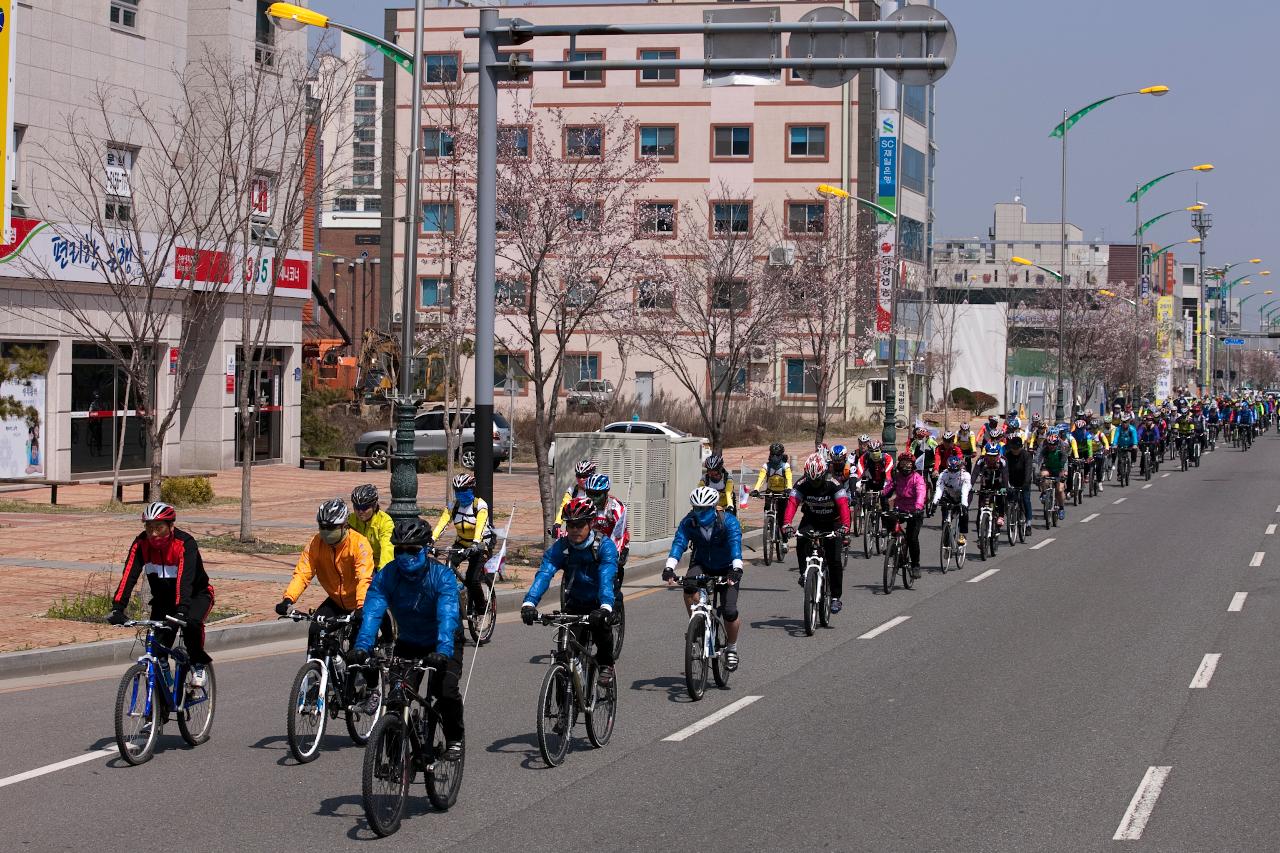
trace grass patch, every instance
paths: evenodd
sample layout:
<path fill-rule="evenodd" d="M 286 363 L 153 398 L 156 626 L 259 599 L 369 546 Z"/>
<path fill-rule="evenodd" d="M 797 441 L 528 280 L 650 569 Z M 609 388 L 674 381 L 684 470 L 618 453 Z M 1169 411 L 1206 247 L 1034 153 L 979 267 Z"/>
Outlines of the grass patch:
<path fill-rule="evenodd" d="M 90 575 L 80 593 L 64 596 L 49 607 L 44 618 L 90 623 L 105 624 L 107 616 L 112 610 L 113 593 L 102 590 L 115 582 L 110 574 L 94 572 Z M 143 601 L 145 593 L 131 596 L 126 612 L 130 619 L 145 619 L 149 612 Z M 241 611 L 216 607 L 206 618 L 206 623 L 239 615 Z"/>
<path fill-rule="evenodd" d="M 257 539 L 250 542 L 241 541 L 238 537 L 232 534 L 219 534 L 204 537 L 200 542 L 202 546 L 209 549 L 236 553 L 286 555 L 299 553 L 305 546 L 273 542 Z"/>

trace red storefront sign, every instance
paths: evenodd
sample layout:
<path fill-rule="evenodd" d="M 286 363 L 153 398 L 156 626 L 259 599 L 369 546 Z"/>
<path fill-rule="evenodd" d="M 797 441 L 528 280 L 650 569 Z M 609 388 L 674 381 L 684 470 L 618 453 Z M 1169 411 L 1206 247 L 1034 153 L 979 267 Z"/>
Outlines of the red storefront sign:
<path fill-rule="evenodd" d="M 302 260 L 288 259 L 276 260 L 276 288 L 281 289 L 305 289 L 309 287 L 309 262 Z"/>
<path fill-rule="evenodd" d="M 208 250 L 197 250 L 184 247 L 177 247 L 175 253 L 175 278 L 186 281 L 214 283 L 229 283 L 231 279 L 231 264 L 226 253 Z"/>

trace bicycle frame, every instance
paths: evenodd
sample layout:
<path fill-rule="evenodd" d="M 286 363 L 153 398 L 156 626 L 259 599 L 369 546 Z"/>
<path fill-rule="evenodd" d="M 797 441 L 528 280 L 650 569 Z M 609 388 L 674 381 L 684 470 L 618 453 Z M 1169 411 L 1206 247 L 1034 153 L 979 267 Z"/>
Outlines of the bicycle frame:
<path fill-rule="evenodd" d="M 144 703 L 144 713 L 150 716 L 160 681 L 164 687 L 159 693 L 166 708 L 176 713 L 186 709 L 185 698 L 181 690 L 189 660 L 184 650 L 178 646 L 179 633 L 173 647 L 165 646 L 156 639 L 155 633 L 158 628 L 179 628 L 178 624 L 149 620 L 139 620 L 126 623 L 127 627 L 147 627 L 143 654 L 136 661 L 147 665 L 147 693 Z M 137 706 L 136 684 L 135 691 L 131 698 L 131 704 Z M 174 660 L 174 667 L 171 672 L 168 662 L 169 657 Z M 195 704 L 207 700 L 200 698 Z"/>
<path fill-rule="evenodd" d="M 563 663 L 569 672 L 574 705 L 579 711 L 590 711 L 594 698 L 594 691 L 588 689 L 589 681 L 586 677 L 589 668 L 595 665 L 588 652 L 588 648 L 570 630 L 573 625 L 584 625 L 588 623 L 588 617 L 557 613 L 540 616 L 542 624 L 553 624 L 556 630 L 555 645 L 551 653 L 553 662 Z"/>

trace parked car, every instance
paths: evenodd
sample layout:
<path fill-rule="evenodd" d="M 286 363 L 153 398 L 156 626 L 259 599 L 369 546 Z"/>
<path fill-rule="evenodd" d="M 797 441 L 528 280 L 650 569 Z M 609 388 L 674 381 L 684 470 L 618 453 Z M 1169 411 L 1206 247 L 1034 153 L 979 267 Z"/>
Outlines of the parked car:
<path fill-rule="evenodd" d="M 664 422 L 642 421 L 620 421 L 607 424 L 597 432 L 609 433 L 645 434 L 649 435 L 664 434 L 674 438 L 688 438 L 689 434 Z M 704 459 L 711 453 L 710 442 L 705 438 L 701 440 L 701 454 Z M 550 465 L 554 470 L 555 462 L 555 441 L 549 446 L 548 459 Z"/>
<path fill-rule="evenodd" d="M 417 414 L 415 426 L 415 453 L 420 458 L 435 455 L 443 456 L 446 452 L 445 431 L 445 411 L 441 408 Z M 368 458 L 372 467 L 381 468 L 387 466 L 389 455 L 395 449 L 390 430 L 383 429 L 365 432 L 356 439 L 355 448 L 357 454 Z M 457 443 L 457 460 L 465 467 L 475 469 L 474 410 L 464 409 L 460 411 L 462 424 Z M 510 456 L 513 449 L 510 424 L 502 414 L 496 411 L 493 416 L 494 470 Z"/>
<path fill-rule="evenodd" d="M 600 410 L 612 403 L 615 394 L 615 390 L 610 380 L 582 379 L 566 395 L 566 409 L 571 410 Z"/>

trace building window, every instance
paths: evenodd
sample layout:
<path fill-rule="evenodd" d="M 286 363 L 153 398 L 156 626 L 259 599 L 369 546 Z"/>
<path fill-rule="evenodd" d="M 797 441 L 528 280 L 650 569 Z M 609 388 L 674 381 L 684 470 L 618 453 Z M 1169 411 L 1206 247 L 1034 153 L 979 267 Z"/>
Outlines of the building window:
<path fill-rule="evenodd" d="M 604 85 L 604 72 L 600 69 L 573 69 L 565 72 L 565 85 L 579 85 L 600 86 Z M 584 51 L 565 51 L 565 59 L 570 62 L 591 61 L 602 61 L 605 57 L 605 50 L 588 50 Z"/>
<path fill-rule="evenodd" d="M 353 118 L 353 124 L 359 135 L 360 129 L 373 128 L 376 122 L 375 116 L 371 114 L 355 114 Z"/>
<path fill-rule="evenodd" d="M 499 126 L 498 133 L 498 154 L 500 159 L 527 159 L 530 155 L 530 131 L 527 126 L 519 125 Z"/>
<path fill-rule="evenodd" d="M 670 237 L 674 235 L 675 229 L 675 202 L 643 202 L 640 208 L 640 234 L 649 237 Z"/>
<path fill-rule="evenodd" d="M 734 279 L 719 279 L 713 282 L 711 289 L 711 309 L 718 310 L 744 311 L 748 308 L 749 300 L 749 292 L 747 282 Z"/>
<path fill-rule="evenodd" d="M 638 129 L 639 139 L 639 157 L 653 157 L 666 160 L 677 160 L 677 126 L 662 126 L 642 126 Z"/>
<path fill-rule="evenodd" d="M 134 149 L 116 145 L 107 145 L 104 157 L 105 198 L 104 207 L 104 219 L 109 223 L 129 223 L 132 219 L 132 200 L 131 175 L 136 153 Z"/>
<path fill-rule="evenodd" d="M 376 101 L 371 98 L 355 98 L 354 112 L 359 112 L 370 113 L 376 111 Z"/>
<path fill-rule="evenodd" d="M 255 30 L 255 63 L 267 68 L 272 68 L 275 64 L 275 25 L 271 17 L 266 13 L 271 4 L 270 0 L 257 0 L 256 5 Z"/>
<path fill-rule="evenodd" d="M 751 217 L 751 203 L 744 201 L 728 201 L 712 203 L 712 225 L 713 235 L 719 236 L 736 235 L 746 236 L 750 233 Z"/>
<path fill-rule="evenodd" d="M 588 125 L 584 126 L 569 126 L 564 129 L 564 139 L 565 157 L 580 158 L 598 157 L 602 156 L 603 140 L 603 128 L 598 125 Z"/>
<path fill-rule="evenodd" d="M 508 380 L 518 393 L 523 393 L 525 384 L 529 381 L 527 362 L 527 355 L 523 353 L 494 353 L 494 389 L 508 389 Z"/>
<path fill-rule="evenodd" d="M 357 201 L 356 197 L 344 196 L 335 199 L 333 209 L 338 212 L 353 212 L 357 210 Z"/>
<path fill-rule="evenodd" d="M 496 303 L 501 307 L 522 309 L 526 307 L 527 287 L 523 280 L 507 277 L 498 277 L 495 282 Z"/>
<path fill-rule="evenodd" d="M 419 305 L 423 308 L 447 307 L 449 303 L 450 279 L 446 277 L 422 277 L 420 281 L 420 294 Z"/>
<path fill-rule="evenodd" d="M 455 52 L 434 52 L 432 53 L 424 53 L 425 69 L 424 84 L 430 86 L 443 86 L 454 85 L 458 82 L 459 68 L 459 55 Z"/>
<path fill-rule="evenodd" d="M 527 212 L 525 204 L 521 201 L 509 202 L 498 200 L 495 206 L 495 227 L 497 232 L 504 233 L 510 232 L 527 221 Z"/>
<path fill-rule="evenodd" d="M 352 156 L 358 158 L 371 158 L 376 156 L 375 145 L 371 143 L 365 143 L 355 142 L 352 146 Z"/>
<path fill-rule="evenodd" d="M 792 125 L 787 127 L 787 158 L 827 158 L 827 127 L 823 125 Z"/>
<path fill-rule="evenodd" d="M 900 228 L 901 254 L 903 259 L 920 263 L 924 263 L 924 227 L 922 222 L 906 217 L 900 217 Z"/>
<path fill-rule="evenodd" d="M 363 210 L 367 212 L 381 212 L 381 196 L 365 196 L 363 199 Z"/>
<path fill-rule="evenodd" d="M 572 390 L 579 381 L 587 379 L 600 379 L 599 354 L 566 354 L 563 358 L 562 383 L 564 390 Z"/>
<path fill-rule="evenodd" d="M 926 86 L 903 86 L 902 107 L 905 115 L 921 124 L 926 124 Z"/>
<path fill-rule="evenodd" d="M 750 159 L 752 155 L 752 128 L 748 126 L 735 126 L 713 125 L 713 144 L 712 159 Z"/>
<path fill-rule="evenodd" d="M 711 382 L 712 387 L 722 392 L 726 390 L 733 394 L 745 394 L 747 390 L 747 369 L 744 365 L 733 369 L 730 377 L 730 366 L 727 359 L 718 357 L 712 360 Z"/>
<path fill-rule="evenodd" d="M 673 310 L 673 295 L 671 289 L 663 286 L 659 281 L 643 280 L 637 284 L 636 295 L 636 304 L 638 308 L 648 310 Z"/>
<path fill-rule="evenodd" d="M 638 71 L 638 85 L 675 85 L 678 81 L 678 69 L 672 68 L 645 68 Z M 673 49 L 642 49 L 638 51 L 638 58 L 643 61 L 668 60 L 674 60 L 679 58 L 679 50 Z"/>
<path fill-rule="evenodd" d="M 571 281 L 566 284 L 564 294 L 564 304 L 570 308 L 582 308 L 592 303 L 599 294 L 599 284 L 593 280 L 585 281 Z"/>
<path fill-rule="evenodd" d="M 357 188 L 368 188 L 376 185 L 374 174 L 365 174 L 353 174 L 352 179 L 352 187 Z"/>
<path fill-rule="evenodd" d="M 355 140 L 359 142 L 374 142 L 376 139 L 376 130 L 372 127 L 359 127 L 355 132 Z"/>
<path fill-rule="evenodd" d="M 422 232 L 427 233 L 453 233 L 456 229 L 456 212 L 454 202 L 428 202 L 423 205 L 423 213 Z"/>
<path fill-rule="evenodd" d="M 869 379 L 867 382 L 867 390 L 868 394 L 867 401 L 870 404 L 885 404 L 887 395 L 888 379 Z"/>
<path fill-rule="evenodd" d="M 355 85 L 355 98 L 376 98 L 376 84 L 363 83 Z"/>
<path fill-rule="evenodd" d="M 812 235 L 825 233 L 825 204 L 821 203 L 797 202 L 787 202 L 787 231 L 794 235 Z"/>
<path fill-rule="evenodd" d="M 1196 282 L 1196 269 L 1191 267 L 1184 267 L 1183 270 L 1182 283 L 1185 285 L 1194 285 Z"/>
<path fill-rule="evenodd" d="M 903 144 L 901 148 L 902 154 L 900 174 L 900 181 L 903 187 L 920 193 L 924 193 L 925 183 L 925 158 L 923 153 L 909 145 Z"/>
<path fill-rule="evenodd" d="M 110 23 L 115 26 L 131 29 L 136 29 L 138 0 L 111 0 L 109 15 Z"/>
<path fill-rule="evenodd" d="M 577 230 L 598 230 L 601 224 L 603 216 L 603 205 L 600 201 L 581 204 L 577 204 L 570 208 L 568 215 L 570 227 Z"/>
<path fill-rule="evenodd" d="M 445 128 L 437 127 L 428 127 L 423 130 L 423 156 L 432 159 L 453 157 L 454 152 L 454 134 Z"/>
<path fill-rule="evenodd" d="M 816 363 L 800 358 L 786 358 L 785 363 L 785 393 L 792 396 L 817 395 L 817 386 L 814 367 Z"/>

